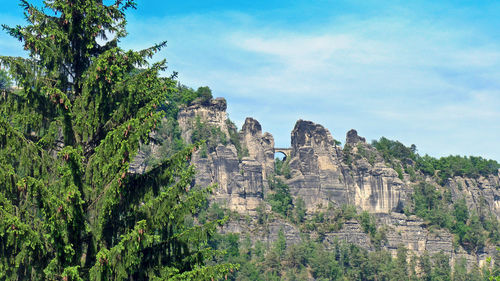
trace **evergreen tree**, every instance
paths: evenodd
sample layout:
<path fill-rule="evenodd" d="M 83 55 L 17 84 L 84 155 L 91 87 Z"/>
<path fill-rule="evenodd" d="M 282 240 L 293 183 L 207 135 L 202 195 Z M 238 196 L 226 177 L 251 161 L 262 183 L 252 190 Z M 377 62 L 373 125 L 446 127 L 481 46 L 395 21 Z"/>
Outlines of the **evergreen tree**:
<path fill-rule="evenodd" d="M 8 72 L 3 69 L 0 69 L 0 93 L 2 93 L 9 89 L 11 86 L 11 82 L 9 77 L 7 73 Z"/>
<path fill-rule="evenodd" d="M 45 9 L 40 9 L 23 0 L 27 26 L 3 27 L 9 34 L 20 40 L 29 54 L 28 58 L 1 56 L 0 60 L 20 88 L 0 95 L 0 279 L 5 280 L 133 280 L 156 279 L 183 280 L 220 278 L 234 267 L 229 264 L 206 265 L 208 260 L 217 253 L 206 246 L 206 240 L 223 220 L 190 226 L 183 220 L 196 213 L 203 204 L 210 189 L 191 189 L 193 168 L 188 166 L 192 148 L 186 149 L 142 174 L 129 173 L 129 165 L 142 141 L 148 143 L 148 136 L 163 115 L 157 108 L 175 92 L 176 84 L 172 78 L 160 78 L 158 74 L 165 69 L 165 61 L 150 64 L 146 61 L 164 46 L 165 42 L 141 51 L 125 51 L 118 47 L 119 40 L 125 36 L 125 11 L 136 6 L 133 0 L 117 0 L 106 6 L 102 0 L 60 0 L 44 1 Z"/>

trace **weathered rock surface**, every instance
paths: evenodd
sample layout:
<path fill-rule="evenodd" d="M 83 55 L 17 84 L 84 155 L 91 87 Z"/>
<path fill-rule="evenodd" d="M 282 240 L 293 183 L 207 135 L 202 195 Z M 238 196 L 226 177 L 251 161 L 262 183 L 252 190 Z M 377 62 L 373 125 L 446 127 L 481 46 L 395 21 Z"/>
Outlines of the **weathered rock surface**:
<path fill-rule="evenodd" d="M 359 246 L 362 248 L 369 250 L 373 250 L 374 248 L 371 243 L 369 235 L 363 232 L 362 228 L 359 223 L 355 220 L 351 220 L 346 222 L 345 222 L 341 230 L 337 231 L 338 232 L 327 233 L 325 238 L 325 242 L 332 244 L 337 240 L 340 241 L 354 244 Z"/>
<path fill-rule="evenodd" d="M 346 144 L 349 145 L 355 145 L 360 142 L 365 143 L 367 143 L 366 142 L 365 138 L 359 136 L 356 130 L 352 129 L 346 133 Z"/>
<path fill-rule="evenodd" d="M 303 199 L 308 214 L 323 211 L 329 206 L 339 207 L 345 204 L 355 205 L 359 210 L 365 210 L 376 215 L 379 226 L 386 226 L 386 240 L 382 246 L 395 253 L 397 248 L 402 245 L 418 254 L 443 252 L 454 260 L 463 257 L 472 262 L 484 261 L 487 255 L 491 256 L 494 249 L 488 249 L 476 256 L 469 255 L 462 248 L 454 249 L 452 235 L 447 231 L 431 229 L 418 217 L 401 214 L 413 191 L 409 175 L 400 174 L 386 164 L 380 154 L 352 129 L 347 134 L 344 149 L 340 147 L 327 129 L 310 121 L 298 120 L 291 134 L 290 158 L 286 160 L 290 170 L 290 178 L 284 178 L 295 201 L 299 196 Z M 237 147 L 230 142 L 225 145 L 220 144 L 205 156 L 200 152 L 193 153 L 192 161 L 197 171 L 195 183 L 204 186 L 216 183 L 218 186 L 212 199 L 241 214 L 246 218 L 233 220 L 223 227 L 223 232 L 233 232 L 251 236 L 253 240 L 269 243 L 275 242 L 281 229 L 284 233 L 288 243 L 298 243 L 304 230 L 299 230 L 297 226 L 281 219 L 275 218 L 260 226 L 256 218 L 258 206 L 262 206 L 269 211 L 270 207 L 264 199 L 270 191 L 266 180 L 274 173 L 274 139 L 271 134 L 262 132 L 262 127 L 258 121 L 248 117 L 238 135 L 242 149 L 248 149 L 248 155 L 238 159 Z M 464 197 L 468 207 L 479 212 L 484 211 L 491 212 L 500 218 L 500 170 L 499 175 L 474 179 L 455 177 L 449 183 L 453 202 Z M 178 120 L 184 140 L 190 140 L 196 118 L 220 128 L 223 133 L 230 137 L 226 111 L 226 101 L 220 98 L 212 101 L 206 105 L 196 104 L 180 110 Z M 346 241 L 370 250 L 374 249 L 370 236 L 364 232 L 356 220 L 345 222 L 341 230 L 323 234 L 325 243 L 332 243 L 336 240 Z M 142 166 L 136 165 L 135 169 L 140 170 Z M 318 234 L 312 233 L 305 233 L 313 236 Z"/>
<path fill-rule="evenodd" d="M 455 177 L 449 181 L 448 186 L 450 188 L 452 195 L 452 200 L 456 201 L 464 198 L 470 211 L 471 210 L 475 210 L 479 214 L 492 212 L 500 220 L 500 170 L 499 175 L 495 177 L 495 176 L 484 177 L 482 176 L 476 179 L 459 177 Z"/>
<path fill-rule="evenodd" d="M 193 125 L 197 117 L 210 125 L 213 125 L 220 128 L 229 138 L 227 123 L 226 124 L 227 116 L 226 111 L 227 105 L 227 101 L 223 98 L 219 98 L 210 100 L 208 104 L 196 103 L 188 107 L 181 109 L 178 114 L 178 122 L 181 129 L 181 135 L 184 140 L 188 142 L 191 140 Z"/>
<path fill-rule="evenodd" d="M 349 166 L 342 162 L 344 152 L 335 143 L 329 131 L 322 126 L 309 121 L 298 120 L 292 134 L 292 150 L 290 164 L 292 178 L 287 182 L 291 189 L 293 195 L 302 197 L 306 203 L 308 211 L 313 212 L 331 203 L 340 206 L 344 204 L 353 204 L 372 213 L 387 213 L 393 211 L 401 211 L 408 197 L 408 189 L 398 177 L 398 173 L 381 162 L 371 164 L 364 158 L 357 159 Z M 352 146 L 353 153 L 357 155 L 359 149 L 367 150 L 374 149 L 365 144 L 364 138 L 359 137 L 356 131 L 350 130 L 347 136 L 347 145 Z M 380 157 L 376 161 L 383 161 Z"/>
<path fill-rule="evenodd" d="M 298 120 L 293 130 L 291 139 L 292 147 L 291 158 L 289 163 L 292 177 L 286 182 L 290 187 L 291 194 L 296 197 L 300 197 L 304 200 L 308 212 L 315 212 L 333 203 L 338 206 L 350 203 L 349 199 L 349 187 L 345 184 L 340 155 L 340 148 L 335 144 L 334 140 L 329 131 L 322 126 L 309 121 Z"/>
<path fill-rule="evenodd" d="M 248 156 L 238 160 L 238 153 L 234 144 L 218 145 L 215 150 L 204 157 L 200 151 L 195 153 L 192 158 L 192 162 L 198 171 L 195 177 L 195 183 L 204 186 L 217 183 L 218 187 L 212 199 L 235 211 L 242 213 L 254 214 L 256 209 L 263 200 L 264 196 L 264 191 L 267 186 L 267 177 L 274 169 L 274 138 L 268 133 L 262 134 L 261 125 L 255 120 L 248 117 L 239 136 L 243 149 L 248 149 Z M 226 111 L 226 103 L 224 99 L 219 98 L 210 102 L 208 106 L 197 104 L 180 110 L 178 118 L 183 138 L 190 139 L 196 118 L 200 118 L 204 122 L 217 127 L 230 138 Z"/>
<path fill-rule="evenodd" d="M 267 186 L 267 179 L 274 171 L 274 137 L 269 133 L 262 134 L 262 129 L 260 123 L 256 120 L 252 118 L 246 118 L 245 122 L 239 135 L 241 144 L 248 150 L 248 159 L 253 159 L 262 166 L 262 182 Z"/>
<path fill-rule="evenodd" d="M 239 234 L 243 237 L 247 236 L 251 237 L 253 241 L 259 241 L 270 246 L 270 245 L 278 240 L 279 232 L 282 231 L 285 237 L 287 245 L 299 243 L 301 240 L 300 230 L 294 225 L 281 219 L 275 218 L 260 226 L 255 220 L 242 219 L 229 221 L 223 228 L 221 232 L 224 233 L 235 233 Z"/>

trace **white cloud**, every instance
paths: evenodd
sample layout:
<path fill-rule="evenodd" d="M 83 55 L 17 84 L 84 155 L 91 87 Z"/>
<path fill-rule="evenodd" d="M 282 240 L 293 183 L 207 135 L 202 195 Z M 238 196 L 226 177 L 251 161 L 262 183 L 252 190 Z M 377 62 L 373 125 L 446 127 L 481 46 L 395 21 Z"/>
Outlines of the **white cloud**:
<path fill-rule="evenodd" d="M 277 145 L 283 146 L 289 144 L 289 133 L 298 118 L 311 119 L 331 129 L 335 138 L 343 140 L 345 132 L 353 127 L 370 140 L 384 135 L 401 140 L 408 144 L 413 143 L 420 147 L 422 152 L 434 155 L 459 154 L 475 154 L 500 159 L 500 151 L 490 145 L 500 138 L 500 87 L 500 50 L 498 41 L 465 43 L 471 35 L 469 30 L 459 31 L 439 23 L 397 18 L 372 18 L 354 22 L 350 21 L 321 26 L 308 32 L 276 27 L 259 23 L 250 16 L 227 14 L 216 17 L 191 16 L 184 18 L 164 19 L 142 24 L 172 42 L 166 54 L 172 68 L 180 72 L 180 80 L 192 86 L 209 85 L 216 94 L 227 97 L 231 118 L 241 124 L 246 116 L 253 116 L 275 137 Z M 173 31 L 162 31 L 157 25 L 172 26 L 180 29 Z"/>
<path fill-rule="evenodd" d="M 362 19 L 351 17 L 338 17 L 322 24 L 299 29 L 267 23 L 244 13 L 221 13 L 160 18 L 129 18 L 129 37 L 122 41 L 127 48 L 141 49 L 163 40 L 168 40 L 168 47 L 157 58 L 167 57 L 171 70 L 179 71 L 180 81 L 192 87 L 209 85 L 217 96 L 227 97 L 230 117 L 241 125 L 246 116 L 253 116 L 262 123 L 263 129 L 272 132 L 278 146 L 289 145 L 290 132 L 298 118 L 309 119 L 330 129 L 335 138 L 343 141 L 345 132 L 354 127 L 369 140 L 385 136 L 400 140 L 407 144 L 415 143 L 421 152 L 437 156 L 449 154 L 475 154 L 500 160 L 500 150 L 497 146 L 500 134 L 500 41 L 471 28 L 455 27 L 446 22 L 437 20 L 432 21 L 407 11 L 401 16 L 381 16 Z"/>

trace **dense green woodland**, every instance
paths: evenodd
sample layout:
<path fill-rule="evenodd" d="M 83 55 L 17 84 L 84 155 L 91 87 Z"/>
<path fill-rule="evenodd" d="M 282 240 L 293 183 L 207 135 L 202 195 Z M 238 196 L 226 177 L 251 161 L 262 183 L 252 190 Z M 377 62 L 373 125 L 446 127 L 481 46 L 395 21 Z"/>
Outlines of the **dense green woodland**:
<path fill-rule="evenodd" d="M 365 211 L 358 213 L 356 207 L 348 205 L 337 208 L 332 205 L 324 207 L 324 211 L 312 214 L 306 214 L 304 202 L 300 197 L 294 199 L 283 179 L 291 178 L 288 160 L 275 159 L 275 175 L 267 179 L 271 190 L 264 198 L 273 210 L 270 214 L 263 205 L 257 208 L 257 224 L 264 226 L 277 219 L 287 221 L 296 225 L 302 233 L 301 243 L 287 245 L 283 232 L 279 233 L 279 240 L 270 245 L 258 241 L 253 233 L 217 235 L 209 241 L 213 247 L 226 250 L 226 254 L 223 260 L 241 264 L 240 270 L 230 275 L 231 280 L 305 280 L 311 277 L 319 280 L 500 280 L 500 255 L 494 256 L 495 264 L 481 267 L 469 264 L 462 258 L 450 265 L 449 256 L 442 254 L 416 256 L 401 245 L 395 258 L 384 247 L 386 241 L 386 226 L 377 224 L 376 217 Z M 479 157 L 445 157 L 437 159 L 425 155 L 424 161 L 416 152 L 416 146 L 407 147 L 399 142 L 382 138 L 372 143 L 376 151 L 359 146 L 356 154 L 348 146 L 344 147 L 345 164 L 361 157 L 370 158 L 380 154 L 387 165 L 400 170 L 400 176 L 410 175 L 414 191 L 409 205 L 401 211 L 409 215 L 417 215 L 426 221 L 430 228 L 444 228 L 454 234 L 454 248 L 462 247 L 471 254 L 478 253 L 487 245 L 500 245 L 500 223 L 484 204 L 478 212 L 469 210 L 464 199 L 453 202 L 447 184 L 448 179 L 453 176 L 467 176 L 473 178 L 498 174 L 497 161 L 483 159 Z M 325 233 L 339 231 L 345 222 L 353 219 L 359 222 L 364 232 L 368 234 L 376 251 L 370 252 L 357 246 L 338 241 L 332 246 L 324 243 Z M 207 210 L 202 211 L 199 217 L 215 219 L 223 217 L 226 211 L 214 202 Z M 449 167 L 446 172 L 449 177 L 443 177 L 437 172 L 429 173 L 420 165 L 431 162 L 436 172 L 438 167 Z M 230 219 L 241 220 L 241 215 L 229 212 Z M 429 176 L 441 185 L 424 181 Z M 474 168 L 466 168 L 477 164 Z"/>
<path fill-rule="evenodd" d="M 442 157 L 438 159 L 427 155 L 421 156 L 415 151 L 417 150 L 415 144 L 408 147 L 398 141 L 393 141 L 383 137 L 381 139 L 372 141 L 372 145 L 381 153 L 385 161 L 392 164 L 394 168 L 402 169 L 393 163 L 395 159 L 400 161 L 404 169 L 411 174 L 418 170 L 426 175 L 431 176 L 436 175 L 440 184 L 444 185 L 450 177 L 459 176 L 474 178 L 478 178 L 480 176 L 497 175 L 500 168 L 500 163 L 494 160 L 488 160 L 481 157 L 453 156 Z M 412 165 L 405 163 L 412 163 Z"/>
<path fill-rule="evenodd" d="M 447 229 L 456 236 L 454 241 L 473 253 L 483 248 L 485 244 L 500 245 L 500 223 L 496 217 L 490 213 L 484 202 L 479 202 L 480 207 L 479 211 L 469 211 L 464 198 L 452 203 L 450 191 L 447 186 L 448 180 L 456 176 L 475 178 L 482 176 L 498 175 L 499 163 L 495 161 L 472 156 L 468 157 L 454 156 L 442 157 L 437 159 L 427 155 L 422 157 L 417 153 L 415 144 L 408 147 L 399 142 L 382 137 L 379 141 L 372 141 L 372 145 L 382 154 L 384 161 L 394 168 L 400 175 L 404 172 L 409 174 L 411 180 L 415 182 L 411 208 L 404 209 L 405 214 L 414 214 L 426 220 L 432 225 Z M 437 189 L 434 185 L 423 181 L 426 176 L 435 179 L 442 187 Z"/>
<path fill-rule="evenodd" d="M 369 252 L 355 245 L 338 242 L 327 248 L 324 244 L 317 240 L 305 238 L 299 244 L 286 245 L 284 236 L 281 232 L 277 241 L 270 246 L 259 242 L 252 244 L 250 239 L 233 234 L 218 235 L 212 239 L 211 243 L 214 247 L 225 249 L 227 253 L 223 260 L 241 264 L 240 270 L 230 274 L 230 280 L 307 280 L 310 276 L 318 280 L 393 280 L 397 281 L 408 280 L 479 280 L 493 280 L 494 274 L 498 274 L 499 263 L 493 268 L 473 266 L 469 271 L 465 259 L 460 259 L 451 267 L 447 255 L 440 253 L 433 255 L 425 254 L 419 257 L 413 255 L 403 247 L 398 248 L 396 257 L 392 257 L 390 252 L 383 250 Z"/>
<path fill-rule="evenodd" d="M 208 100 L 212 97 L 207 86 L 194 91 L 177 83 L 174 76 L 163 78 L 158 74 L 166 69 L 166 61 L 150 63 L 152 56 L 165 46 L 165 41 L 141 51 L 124 50 L 119 47 L 120 39 L 126 36 L 125 11 L 136 6 L 135 1 L 111 1 L 108 6 L 97 0 L 56 0 L 44 2 L 45 7 L 35 7 L 27 1 L 19 1 L 25 12 L 26 26 L 3 26 L 3 30 L 18 40 L 30 56 L 26 57 L 0 56 L 0 63 L 8 72 L 0 73 L 0 280 L 196 280 L 219 279 L 236 269 L 237 265 L 216 261 L 222 253 L 210 247 L 207 240 L 226 219 L 208 220 L 188 226 L 185 219 L 193 216 L 204 206 L 212 187 L 192 187 L 194 168 L 189 166 L 189 159 L 196 146 L 186 146 L 181 142 L 175 118 L 179 106 L 191 104 L 195 99 Z M 152 140 L 150 132 L 160 128 L 158 135 L 168 136 L 174 144 L 142 174 L 130 174 L 129 166 L 141 145 L 145 147 Z M 11 79 L 16 82 L 17 88 L 10 88 Z M 169 121 L 160 125 L 161 118 L 166 116 Z"/>
<path fill-rule="evenodd" d="M 207 201 L 213 188 L 192 186 L 195 169 L 188 164 L 192 153 L 199 148 L 202 157 L 207 157 L 219 143 L 235 145 L 240 161 L 249 151 L 240 143 L 236 126 L 228 120 L 229 138 L 219 129 L 196 119 L 190 146 L 182 138 L 176 118 L 179 108 L 194 103 L 209 103 L 213 95 L 207 86 L 195 90 L 178 83 L 175 73 L 170 77 L 159 77 L 166 68 L 166 61 L 150 63 L 152 56 L 166 45 L 162 42 L 142 51 L 124 50 L 119 47 L 120 39 L 126 36 L 126 11 L 136 6 L 135 1 L 114 1 L 108 6 L 97 0 L 55 0 L 45 2 L 43 9 L 22 0 L 27 26 L 3 27 L 4 31 L 16 38 L 29 54 L 28 58 L 0 56 L 0 236 L 0 280 L 214 280 L 224 278 L 234 280 L 305 280 L 312 277 L 318 280 L 488 280 L 500 275 L 499 256 L 494 266 L 467 270 L 464 259 L 457 261 L 452 270 L 445 254 L 414 256 L 401 246 L 394 258 L 384 249 L 385 228 L 377 225 L 375 217 L 366 212 L 359 213 L 354 206 L 326 206 L 322 213 L 306 214 L 304 200 L 293 198 L 284 180 L 291 177 L 287 161 L 276 161 L 276 174 L 269 178 L 271 191 L 265 198 L 272 211 L 268 213 L 263 205 L 258 208 L 257 223 L 264 225 L 275 219 L 286 220 L 298 226 L 304 235 L 300 244 L 287 245 L 283 231 L 272 246 L 234 234 L 219 235 L 216 230 L 228 220 L 240 216 Z M 470 212 L 463 201 L 452 203 L 446 189 L 447 179 L 454 176 L 480 177 L 495 174 L 500 167 L 497 162 L 477 157 L 450 156 L 438 159 L 416 154 L 416 148 L 383 138 L 371 144 L 400 175 L 409 174 L 415 184 L 412 206 L 402 211 L 420 216 L 433 226 L 449 229 L 456 237 L 456 243 L 473 253 L 488 244 L 500 244 L 500 227 L 497 219 L 486 212 Z M 377 250 L 372 252 L 340 242 L 328 247 L 323 242 L 325 233 L 341 229 L 344 222 L 357 219 Z M 146 171 L 142 174 L 129 173 L 129 167 L 139 150 L 148 155 Z M 420 182 L 426 175 L 438 179 L 442 189 Z M 345 164 L 350 165 L 357 156 L 345 145 Z M 160 154 L 151 155 L 150 142 L 160 144 Z M 364 156 L 373 161 L 373 155 L 358 148 Z"/>

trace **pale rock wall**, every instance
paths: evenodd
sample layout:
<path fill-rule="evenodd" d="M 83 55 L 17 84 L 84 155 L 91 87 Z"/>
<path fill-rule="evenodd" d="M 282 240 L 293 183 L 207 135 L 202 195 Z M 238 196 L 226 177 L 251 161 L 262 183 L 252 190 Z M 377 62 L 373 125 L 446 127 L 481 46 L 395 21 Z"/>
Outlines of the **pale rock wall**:
<path fill-rule="evenodd" d="M 248 148 L 249 156 L 239 160 L 236 148 L 233 144 L 218 145 L 214 151 L 208 154 L 206 158 L 202 158 L 201 152 L 195 152 L 192 158 L 192 163 L 196 168 L 195 183 L 202 186 L 218 184 L 212 199 L 235 211 L 247 214 L 255 214 L 255 210 L 263 201 L 264 192 L 267 185 L 267 177 L 274 169 L 274 138 L 268 133 L 262 134 L 261 125 L 255 120 L 248 117 L 239 135 L 240 141 L 244 148 Z M 226 101 L 219 98 L 211 101 L 208 106 L 197 104 L 181 109 L 178 115 L 178 120 L 183 138 L 189 140 L 191 137 L 193 125 L 198 115 L 202 121 L 220 128 L 229 138 L 229 133 L 227 125 Z"/>
<path fill-rule="evenodd" d="M 309 212 L 315 212 L 331 203 L 340 206 L 344 204 L 353 204 L 372 213 L 388 213 L 392 211 L 401 211 L 408 194 L 408 190 L 393 169 L 388 167 L 382 162 L 376 162 L 373 166 L 364 159 L 360 159 L 354 162 L 350 167 L 342 163 L 343 153 L 339 146 L 335 145 L 334 140 L 329 131 L 322 126 L 309 121 L 298 120 L 292 134 L 292 150 L 290 164 L 292 177 L 287 183 L 291 188 L 292 194 L 303 198 Z M 355 154 L 359 144 L 367 150 L 371 149 L 365 142 L 364 138 L 359 137 L 355 130 L 348 132 L 346 145 L 352 146 Z"/>
<path fill-rule="evenodd" d="M 249 154 L 248 158 L 254 160 L 262 165 L 262 179 L 265 184 L 268 178 L 274 171 L 274 137 L 269 133 L 262 134 L 262 129 L 260 123 L 255 119 L 247 117 L 239 135 L 241 144 L 247 149 Z"/>
<path fill-rule="evenodd" d="M 459 177 L 455 177 L 449 181 L 448 186 L 450 188 L 452 195 L 452 200 L 455 201 L 465 198 L 469 210 L 475 210 L 479 215 L 483 212 L 493 212 L 499 220 L 500 218 L 500 170 L 497 176 L 480 177 L 475 179 Z"/>
<path fill-rule="evenodd" d="M 181 109 L 178 114 L 177 118 L 179 125 L 181 129 L 181 136 L 185 141 L 190 142 L 191 138 L 193 125 L 196 119 L 196 116 L 199 116 L 200 120 L 209 124 L 216 126 L 220 128 L 223 133 L 224 131 L 229 139 L 229 135 L 226 120 L 227 120 L 227 116 L 226 112 L 227 104 L 226 100 L 223 98 L 211 99 L 208 104 L 196 103 L 190 106 Z"/>
<path fill-rule="evenodd" d="M 469 262 L 477 263 L 492 255 L 494 249 L 488 249 L 476 256 L 468 255 L 462 248 L 454 249 L 452 236 L 448 231 L 429 229 L 421 219 L 414 216 L 408 217 L 401 212 L 412 194 L 412 187 L 407 174 L 402 181 L 395 170 L 387 166 L 378 152 L 353 130 L 347 133 L 346 144 L 352 148 L 353 154 L 359 154 L 361 149 L 374 156 L 370 163 L 365 157 L 355 158 L 349 166 L 343 162 L 344 152 L 335 142 L 329 131 L 322 126 L 309 121 L 298 120 L 291 134 L 291 154 L 289 163 L 292 177 L 286 181 L 294 198 L 300 197 L 304 200 L 308 213 L 320 211 L 332 204 L 338 207 L 344 204 L 354 204 L 360 209 L 375 214 L 380 225 L 387 226 L 386 234 L 387 242 L 382 246 L 394 253 L 401 244 L 418 255 L 425 252 L 432 253 L 442 252 L 450 256 L 452 261 L 464 256 Z M 222 232 L 233 232 L 252 236 L 252 239 L 271 243 L 275 241 L 280 230 L 284 231 L 288 244 L 300 241 L 300 230 L 294 225 L 276 218 L 265 225 L 257 225 L 255 217 L 258 205 L 266 205 L 264 195 L 268 192 L 267 179 L 274 171 L 274 140 L 271 134 L 262 132 L 261 125 L 255 119 L 247 118 L 239 135 L 241 144 L 248 149 L 248 156 L 238 160 L 236 148 L 232 144 L 220 145 L 204 159 L 199 152 L 193 155 L 192 162 L 197 168 L 195 183 L 200 185 L 219 184 L 212 199 L 223 204 L 230 209 L 246 216 L 246 219 L 232 220 L 223 228 Z M 499 215 L 500 201 L 500 176 L 475 179 L 454 178 L 449 184 L 453 201 L 464 197 L 469 207 L 477 209 L 486 208 Z M 206 106 L 196 105 L 183 109 L 179 112 L 179 123 L 184 139 L 189 140 L 193 121 L 198 115 L 205 122 L 217 126 L 228 135 L 225 99 L 217 99 Z M 370 250 L 374 249 L 369 236 L 363 232 L 358 222 L 353 220 L 346 222 L 341 230 L 325 234 L 325 243 L 332 243 L 336 239 L 350 242 Z"/>

